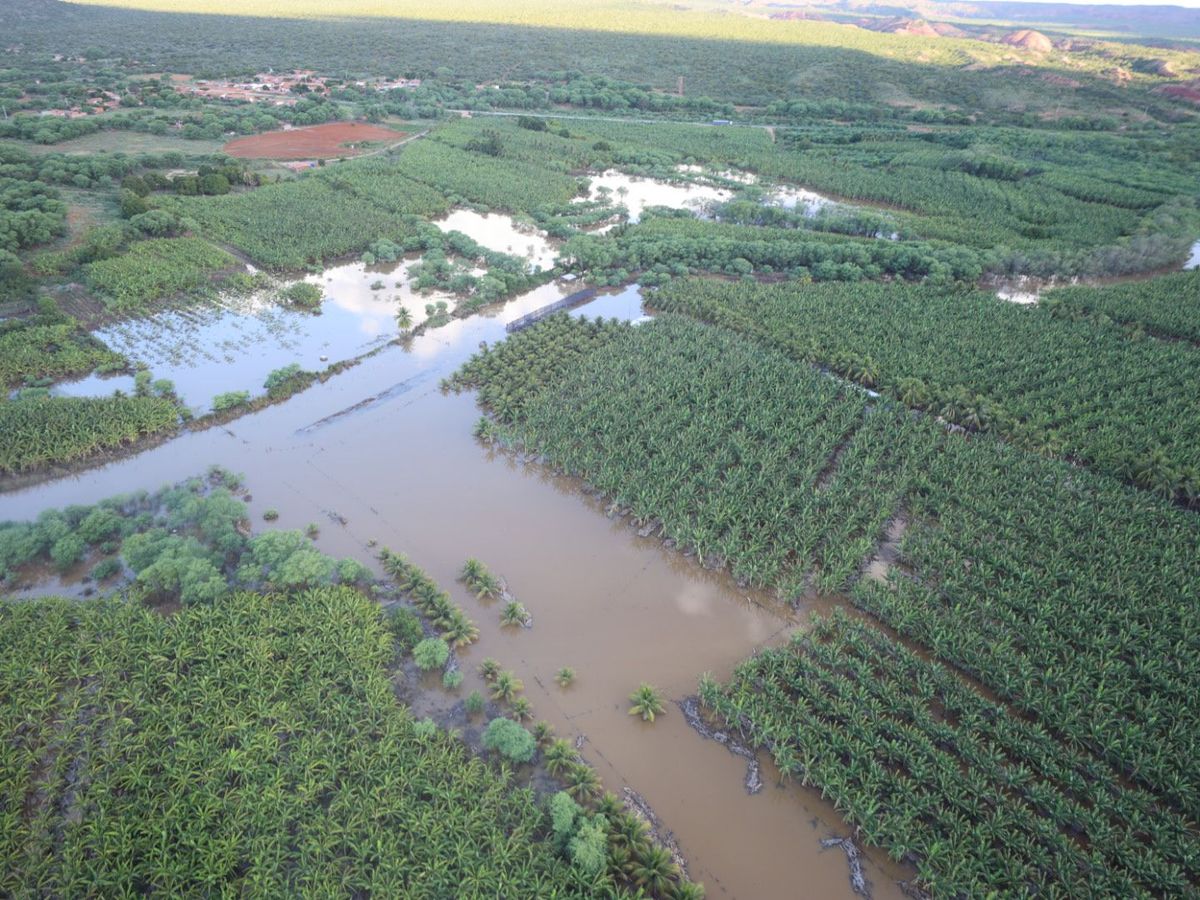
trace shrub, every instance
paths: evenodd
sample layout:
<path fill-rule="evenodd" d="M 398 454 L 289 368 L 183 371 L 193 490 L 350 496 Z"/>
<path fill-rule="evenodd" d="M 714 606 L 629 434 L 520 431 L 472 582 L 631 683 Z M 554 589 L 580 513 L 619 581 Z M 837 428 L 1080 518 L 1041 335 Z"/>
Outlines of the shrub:
<path fill-rule="evenodd" d="M 607 859 L 607 840 L 606 821 L 603 816 L 597 816 L 580 826 L 578 832 L 570 839 L 568 847 L 570 857 L 574 866 L 588 876 L 596 876 L 604 869 Z"/>
<path fill-rule="evenodd" d="M 113 511 L 103 507 L 95 507 L 80 523 L 77 530 L 78 535 L 89 545 L 99 544 L 119 534 L 121 527 L 121 518 Z"/>
<path fill-rule="evenodd" d="M 299 282 L 280 289 L 278 296 L 281 303 L 309 310 L 314 310 L 320 307 L 323 297 L 323 291 L 319 286 L 306 282 Z"/>
<path fill-rule="evenodd" d="M 552 829 L 561 846 L 565 846 L 575 832 L 577 820 L 582 813 L 582 809 L 570 795 L 562 790 L 550 797 L 548 805 L 551 819 Z"/>
<path fill-rule="evenodd" d="M 86 551 L 86 545 L 83 538 L 75 533 L 69 533 L 55 541 L 50 550 L 51 559 L 60 570 L 65 570 L 80 560 Z"/>
<path fill-rule="evenodd" d="M 277 510 L 273 508 L 270 508 L 263 512 L 263 519 L 268 522 L 275 521 L 279 518 L 279 514 Z"/>
<path fill-rule="evenodd" d="M 343 558 L 337 562 L 336 567 L 337 576 L 340 583 L 347 584 L 363 583 L 369 581 L 373 578 L 373 574 L 369 568 L 352 558 Z"/>
<path fill-rule="evenodd" d="M 431 718 L 427 717 L 413 723 L 413 732 L 417 737 L 426 739 L 431 738 L 437 733 L 437 725 Z"/>
<path fill-rule="evenodd" d="M 428 638 L 417 643 L 413 649 L 413 658 L 420 669 L 427 671 L 439 668 L 445 664 L 449 656 L 449 645 L 440 638 Z"/>
<path fill-rule="evenodd" d="M 401 652 L 407 652 L 415 647 L 424 637 L 424 631 L 420 619 L 412 610 L 405 607 L 395 607 L 389 613 L 387 619 L 388 626 L 395 638 Z"/>
<path fill-rule="evenodd" d="M 468 715 L 475 715 L 483 712 L 485 705 L 485 700 L 481 693 L 475 690 L 465 699 L 464 706 Z"/>
<path fill-rule="evenodd" d="M 264 387 L 270 396 L 282 395 L 296 389 L 299 385 L 297 383 L 299 378 L 305 374 L 300 365 L 294 363 L 272 371 L 264 383 Z"/>
<path fill-rule="evenodd" d="M 461 685 L 464 679 L 463 673 L 458 670 L 452 670 L 444 673 L 442 681 L 444 687 L 448 690 L 457 690 Z"/>
<path fill-rule="evenodd" d="M 482 737 L 482 743 L 485 748 L 499 753 L 505 758 L 516 763 L 526 763 L 532 759 L 536 751 L 536 742 L 532 734 L 516 722 L 506 718 L 496 718 L 490 722 Z"/>
<path fill-rule="evenodd" d="M 92 579 L 97 582 L 102 582 L 116 575 L 122 571 L 122 565 L 118 559 L 110 557 L 101 561 L 92 569 L 91 574 Z"/>
<path fill-rule="evenodd" d="M 249 392 L 245 391 L 232 391 L 219 394 L 213 398 L 212 407 L 214 412 L 220 412 L 225 411 L 248 404 L 250 397 Z"/>

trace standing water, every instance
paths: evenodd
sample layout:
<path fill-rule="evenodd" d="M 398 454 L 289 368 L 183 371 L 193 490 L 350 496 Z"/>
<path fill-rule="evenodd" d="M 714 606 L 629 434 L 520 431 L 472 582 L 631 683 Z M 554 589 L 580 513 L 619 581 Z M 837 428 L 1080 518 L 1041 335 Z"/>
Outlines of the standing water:
<path fill-rule="evenodd" d="M 483 342 L 503 339 L 505 323 L 558 298 L 569 288 L 552 283 L 490 314 L 461 319 L 379 353 L 336 378 L 222 428 L 189 433 L 127 461 L 0 497 L 0 520 L 33 518 L 39 511 L 177 481 L 217 464 L 244 474 L 254 496 L 247 509 L 256 524 L 269 506 L 279 510 L 278 528 L 322 524 L 318 546 L 328 554 L 372 560 L 378 545 L 404 552 L 441 584 L 480 626 L 481 640 L 460 653 L 462 668 L 470 674 L 464 693 L 479 685 L 473 670 L 485 656 L 493 656 L 523 680 L 536 714 L 574 742 L 614 793 L 627 787 L 643 797 L 678 843 L 694 879 L 705 883 L 709 897 L 771 898 L 778 897 L 846 898 L 853 897 L 846 855 L 839 848 L 821 849 L 820 840 L 851 833 L 832 807 L 811 790 L 780 784 L 770 765 L 763 765 L 764 789 L 752 796 L 745 789 L 747 761 L 691 730 L 677 706 L 651 726 L 627 715 L 627 696 L 642 680 L 654 683 L 675 701 L 694 693 L 700 672 L 722 677 L 755 649 L 785 640 L 798 622 L 789 610 L 736 586 L 725 574 L 708 572 L 604 513 L 603 504 L 583 495 L 577 481 L 480 446 L 470 434 L 479 412 L 471 395 L 442 395 L 437 385 Z M 454 579 L 467 556 L 478 557 L 501 576 L 534 617 L 530 630 L 501 628 L 498 605 L 478 601 Z M 900 897 L 897 881 L 912 875 L 872 852 L 865 867 L 875 897 Z M 637 287 L 601 297 L 573 311 L 575 315 L 641 315 Z M 577 681 L 565 691 L 552 678 L 563 665 L 576 669 Z M 451 699 L 434 688 L 433 703 Z"/>

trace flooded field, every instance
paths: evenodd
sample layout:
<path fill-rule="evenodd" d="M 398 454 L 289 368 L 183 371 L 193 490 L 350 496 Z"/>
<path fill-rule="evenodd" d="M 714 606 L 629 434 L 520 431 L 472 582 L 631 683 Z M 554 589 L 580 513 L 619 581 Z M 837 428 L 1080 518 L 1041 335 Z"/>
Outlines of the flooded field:
<path fill-rule="evenodd" d="M 358 357 L 399 336 L 395 318 L 401 307 L 408 310 L 415 324 L 425 320 L 425 304 L 445 299 L 453 309 L 454 298 L 444 294 L 416 295 L 408 278 L 406 261 L 375 267 L 352 262 L 303 279 L 322 287 L 326 295 L 318 314 L 280 306 L 269 294 L 225 298 L 215 303 L 200 304 L 124 321 L 95 332 L 110 348 L 149 368 L 155 378 L 171 379 L 177 392 L 195 412 L 208 411 L 214 396 L 227 391 L 247 390 L 253 395 L 263 393 L 263 382 L 271 371 L 295 363 L 310 371 L 320 371 L 330 364 Z M 110 394 L 115 388 L 130 392 L 133 382 L 94 377 L 58 386 L 55 391 L 72 395 Z"/>
<path fill-rule="evenodd" d="M 526 258 L 531 269 L 540 268 L 544 270 L 552 268 L 557 257 L 557 248 L 545 233 L 532 227 L 519 224 L 510 216 L 499 213 L 480 213 L 472 210 L 456 209 L 434 223 L 444 232 L 459 231 L 490 250 Z"/>
<path fill-rule="evenodd" d="M 537 718 L 546 718 L 562 736 L 583 741 L 581 751 L 614 793 L 627 787 L 641 795 L 680 845 L 693 877 L 706 883 L 709 897 L 853 897 L 846 853 L 838 847 L 822 849 L 821 840 L 850 834 L 834 809 L 811 790 L 779 785 L 771 766 L 763 759 L 761 793 L 746 791 L 747 761 L 691 729 L 676 704 L 652 726 L 627 715 L 626 695 L 642 681 L 654 682 L 675 702 L 695 692 L 697 676 L 706 670 L 721 678 L 757 647 L 781 642 L 804 619 L 764 597 L 739 589 L 723 574 L 711 573 L 607 516 L 575 481 L 483 447 L 470 436 L 479 413 L 471 396 L 442 395 L 437 384 L 484 342 L 502 339 L 505 323 L 569 293 L 572 287 L 555 282 L 487 314 L 460 319 L 381 352 L 324 384 L 218 429 L 189 433 L 140 456 L 38 487 L 0 496 L 0 519 L 29 519 L 42 510 L 177 481 L 217 464 L 244 474 L 253 496 L 248 508 L 257 528 L 267 507 L 279 510 L 278 528 L 322 527 L 317 546 L 329 554 L 373 560 L 376 544 L 404 552 L 442 584 L 480 627 L 481 639 L 460 655 L 468 680 L 455 696 L 436 688 L 415 703 L 445 708 L 479 686 L 473 667 L 491 655 L 523 679 Z M 533 629 L 503 629 L 497 605 L 477 602 L 454 578 L 467 556 L 477 557 L 502 577 L 533 616 Z M 633 318 L 643 313 L 639 289 L 634 286 L 597 297 L 572 313 Z M 864 867 L 875 897 L 899 897 L 898 881 L 912 875 L 873 853 Z M 552 679 L 562 665 L 576 669 L 577 682 L 564 691 Z M 354 303 L 370 304 L 365 285 L 354 292 Z M 827 609 L 831 600 L 813 600 L 814 608 Z"/>
<path fill-rule="evenodd" d="M 628 222 L 637 223 L 647 208 L 657 206 L 690 210 L 702 215 L 707 204 L 728 200 L 733 196 L 733 191 L 711 185 L 688 182 L 672 182 L 635 176 L 615 170 L 608 170 L 590 176 L 587 200 L 603 200 L 626 208 Z"/>

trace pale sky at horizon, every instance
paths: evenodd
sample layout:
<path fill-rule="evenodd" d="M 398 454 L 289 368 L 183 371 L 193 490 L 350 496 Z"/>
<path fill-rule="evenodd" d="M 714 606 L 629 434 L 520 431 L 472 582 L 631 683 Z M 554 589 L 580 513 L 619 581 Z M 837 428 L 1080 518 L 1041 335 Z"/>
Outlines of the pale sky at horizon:
<path fill-rule="evenodd" d="M 1092 3 L 1084 3 L 1077 0 L 1026 0 L 1031 2 L 1064 3 L 1077 6 L 1171 6 L 1189 9 L 1200 10 L 1200 0 L 1174 0 L 1174 2 L 1162 2 L 1162 0 L 1110 0 L 1110 2 Z M 959 2 L 959 0 L 939 0 L 939 2 Z M 1011 2 L 1021 2 L 1021 0 L 1011 0 Z"/>

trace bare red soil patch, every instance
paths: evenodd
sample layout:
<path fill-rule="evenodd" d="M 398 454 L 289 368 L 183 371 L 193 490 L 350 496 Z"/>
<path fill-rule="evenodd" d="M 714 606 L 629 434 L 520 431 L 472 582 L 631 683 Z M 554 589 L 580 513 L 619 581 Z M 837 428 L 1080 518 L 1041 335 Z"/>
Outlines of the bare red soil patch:
<path fill-rule="evenodd" d="M 290 160 L 352 156 L 359 152 L 363 142 L 396 142 L 405 137 L 404 133 L 371 124 L 339 122 L 265 133 L 238 138 L 226 143 L 224 152 L 233 157 Z"/>

